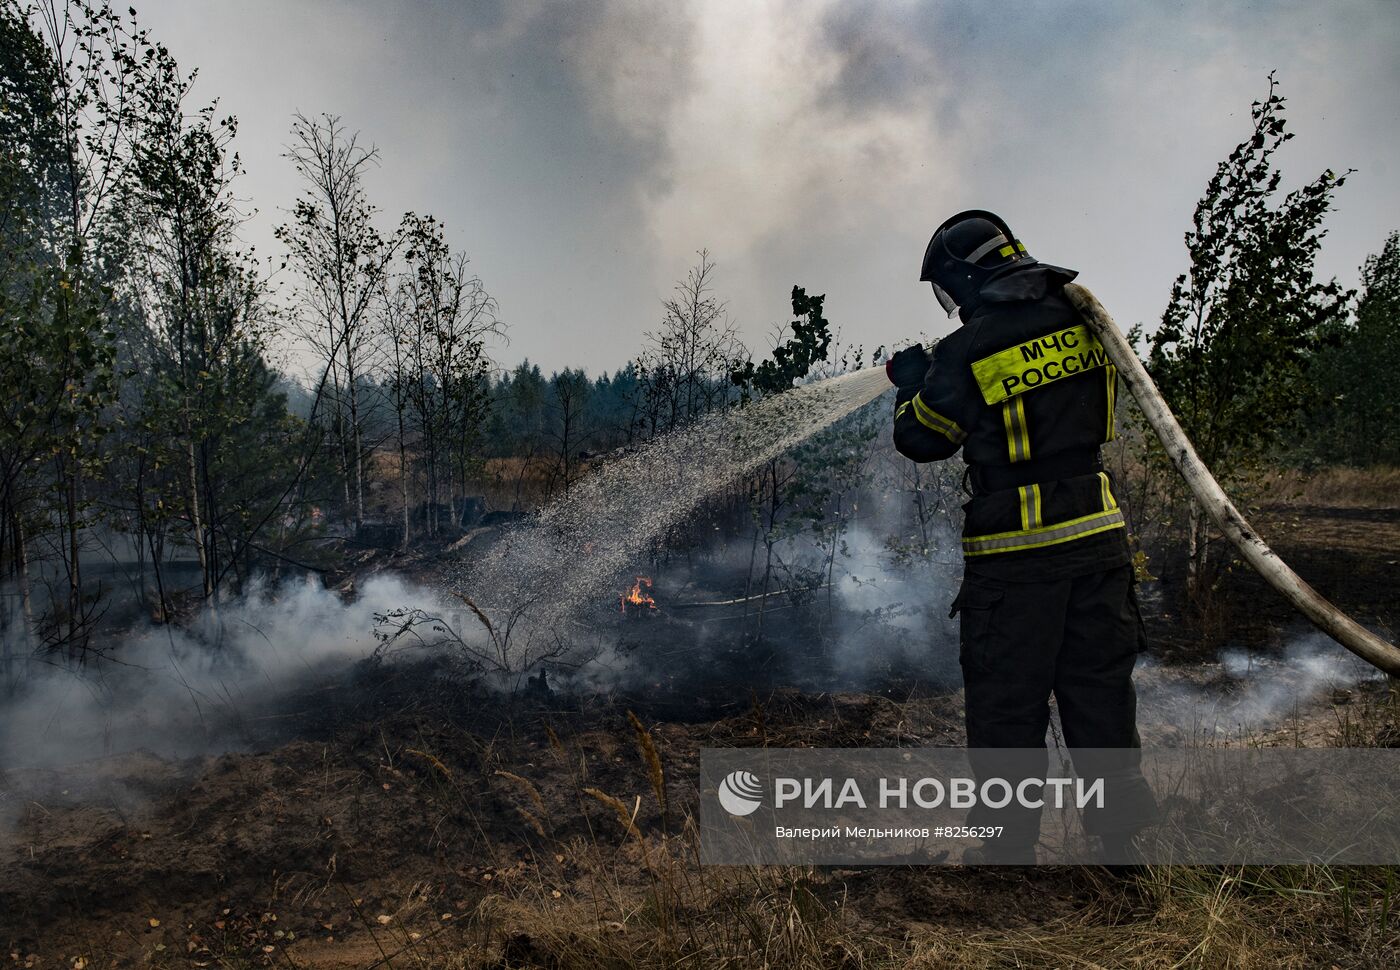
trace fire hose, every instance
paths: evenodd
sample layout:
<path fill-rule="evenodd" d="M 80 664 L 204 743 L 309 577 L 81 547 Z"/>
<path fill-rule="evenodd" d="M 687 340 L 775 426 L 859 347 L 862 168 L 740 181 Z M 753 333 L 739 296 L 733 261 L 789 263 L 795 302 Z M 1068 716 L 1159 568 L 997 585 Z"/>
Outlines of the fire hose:
<path fill-rule="evenodd" d="M 1324 633 L 1361 658 L 1392 676 L 1400 676 L 1400 649 L 1358 624 L 1300 578 L 1261 538 L 1239 512 L 1198 455 L 1139 358 L 1101 303 L 1084 286 L 1067 284 L 1064 292 L 1092 329 L 1175 466 L 1208 516 L 1257 572 Z"/>

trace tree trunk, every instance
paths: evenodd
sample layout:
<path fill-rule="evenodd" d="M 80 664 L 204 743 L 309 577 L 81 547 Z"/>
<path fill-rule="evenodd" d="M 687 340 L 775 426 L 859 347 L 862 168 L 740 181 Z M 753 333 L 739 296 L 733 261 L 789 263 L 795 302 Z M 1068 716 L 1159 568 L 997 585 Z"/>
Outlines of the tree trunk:
<path fill-rule="evenodd" d="M 218 496 L 210 471 L 210 439 L 206 436 L 201 441 L 198 448 L 198 461 L 199 477 L 203 484 L 203 518 L 206 560 L 210 577 L 208 595 L 212 603 L 217 607 L 225 571 L 221 561 L 218 543 L 218 526 L 220 519 Z M 236 575 L 235 580 L 241 584 L 241 578 Z"/>
<path fill-rule="evenodd" d="M 1192 497 L 1188 497 L 1188 525 L 1187 544 L 1188 562 L 1187 585 L 1188 595 L 1194 600 L 1201 592 L 1203 560 L 1201 535 L 1202 527 L 1200 504 Z"/>
<path fill-rule="evenodd" d="M 438 493 L 436 444 L 431 433 L 427 431 L 425 421 L 424 446 L 424 465 L 426 474 L 425 503 L 425 534 L 430 537 L 435 537 L 437 533 L 436 524 L 436 508 Z"/>
<path fill-rule="evenodd" d="M 827 564 L 827 589 L 828 623 L 832 622 L 834 618 L 834 564 L 840 539 L 842 533 L 839 524 L 833 531 L 831 549 Z M 840 512 L 840 505 L 838 501 L 838 523 Z"/>
<path fill-rule="evenodd" d="M 16 515 L 15 524 L 17 563 L 17 572 L 21 598 L 22 612 L 26 642 L 31 642 L 34 626 L 33 604 L 29 571 L 28 566 L 27 541 L 21 520 Z"/>
<path fill-rule="evenodd" d="M 398 411 L 398 429 L 400 469 L 399 478 L 402 504 L 403 532 L 401 544 L 401 550 L 406 552 L 409 548 L 411 532 L 410 510 L 409 473 L 405 439 L 405 432 L 402 409 Z"/>
<path fill-rule="evenodd" d="M 743 629 L 747 632 L 747 618 L 749 610 L 748 604 L 751 600 L 754 568 L 756 564 L 756 554 L 761 530 L 755 524 L 751 546 L 751 551 L 744 591 Z"/>
<path fill-rule="evenodd" d="M 362 525 L 364 520 L 364 479 L 362 438 L 358 408 L 358 396 L 355 384 L 355 372 L 352 361 L 347 360 L 347 375 L 349 399 L 352 470 L 354 490 L 354 513 L 356 526 Z M 351 352 L 347 346 L 347 359 Z"/>
<path fill-rule="evenodd" d="M 69 547 L 69 626 L 70 648 L 77 650 L 81 609 L 81 573 L 79 531 L 77 514 L 78 510 L 79 467 L 75 458 L 67 490 L 68 535 Z"/>
<path fill-rule="evenodd" d="M 204 531 L 200 503 L 194 441 L 189 431 L 189 422 L 186 418 L 186 431 L 187 435 L 186 448 L 188 487 L 189 516 L 193 533 L 193 541 L 196 549 L 201 570 L 203 594 L 207 599 L 212 591 L 212 578 L 204 538 Z"/>
<path fill-rule="evenodd" d="M 19 682 L 16 666 L 20 652 L 32 645 L 33 618 L 28 569 L 27 543 L 17 509 L 12 506 L 8 509 L 11 535 L 10 539 L 13 557 L 13 569 L 21 601 L 20 620 L 21 628 L 15 636 L 7 632 L 0 644 L 0 687 L 7 692 L 16 688 Z"/>
<path fill-rule="evenodd" d="M 770 537 L 765 537 L 766 558 L 762 585 L 761 596 L 759 603 L 756 636 L 760 641 L 762 638 L 766 609 L 770 588 L 774 542 L 770 532 Z"/>
<path fill-rule="evenodd" d="M 767 602 L 771 580 L 773 550 L 776 540 L 774 536 L 779 501 L 777 471 L 777 459 L 769 462 L 769 474 L 770 488 L 768 520 L 764 538 L 766 553 L 761 599 L 759 605 L 757 636 L 761 641 Z"/>

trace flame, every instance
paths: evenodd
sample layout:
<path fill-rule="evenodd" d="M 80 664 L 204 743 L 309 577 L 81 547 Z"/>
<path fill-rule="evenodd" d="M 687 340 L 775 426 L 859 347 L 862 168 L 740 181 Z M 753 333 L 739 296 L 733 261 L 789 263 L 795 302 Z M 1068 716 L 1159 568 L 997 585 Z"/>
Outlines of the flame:
<path fill-rule="evenodd" d="M 649 591 L 653 584 L 651 578 L 643 576 L 637 576 L 631 589 L 620 596 L 621 612 L 626 613 L 630 609 L 640 609 L 652 610 L 656 609 L 655 602 Z"/>

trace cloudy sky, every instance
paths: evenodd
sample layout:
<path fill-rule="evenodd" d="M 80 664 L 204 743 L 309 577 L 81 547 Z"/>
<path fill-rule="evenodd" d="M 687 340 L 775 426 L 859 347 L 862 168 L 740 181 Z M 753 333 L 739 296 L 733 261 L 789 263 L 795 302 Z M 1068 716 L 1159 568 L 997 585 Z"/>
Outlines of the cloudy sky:
<path fill-rule="evenodd" d="M 952 329 L 917 276 L 924 245 L 936 224 L 959 208 L 987 207 L 1003 215 L 1038 258 L 1076 268 L 1124 325 L 1159 319 L 1172 278 L 1185 267 L 1182 235 L 1213 166 L 1248 132 L 1248 111 L 1276 67 L 1296 138 L 1280 157 L 1288 187 L 1328 169 L 1358 169 L 1338 196 L 1320 268 L 1354 284 L 1358 264 L 1400 225 L 1400 4 L 1389 0 L 1218 2 L 1214 0 L 982 3 L 789 0 L 535 2 L 531 0 L 135 0 L 142 20 L 199 78 L 195 94 L 240 117 L 238 148 L 248 169 L 239 190 L 257 210 L 246 235 L 262 252 L 277 253 L 271 231 L 299 190 L 283 152 L 293 111 L 336 113 L 383 153 L 370 188 L 390 227 L 406 209 L 437 214 L 499 303 L 511 337 L 498 358 L 610 370 L 626 361 L 660 316 L 660 302 L 705 246 L 718 264 L 717 288 L 749 345 L 762 351 L 771 325 L 786 318 L 792 284 L 828 294 L 828 314 L 847 340 L 872 346 Z"/>

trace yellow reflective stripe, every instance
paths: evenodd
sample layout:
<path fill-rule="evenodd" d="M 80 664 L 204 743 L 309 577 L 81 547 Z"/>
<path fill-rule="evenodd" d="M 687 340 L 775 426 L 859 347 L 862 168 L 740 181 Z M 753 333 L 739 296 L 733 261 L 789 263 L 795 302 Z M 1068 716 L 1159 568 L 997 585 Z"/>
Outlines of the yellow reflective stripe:
<path fill-rule="evenodd" d="M 964 556 L 975 556 L 1045 547 L 1124 527 L 1125 523 L 1121 510 L 1115 510 L 1095 513 L 1049 526 L 983 536 L 966 537 L 962 541 Z"/>
<path fill-rule="evenodd" d="M 1110 511 L 1118 508 L 1118 504 L 1112 494 L 1109 477 L 1106 472 L 1101 471 L 1098 473 L 1101 483 L 1101 493 L 1104 511 Z"/>
<path fill-rule="evenodd" d="M 1045 526 L 1038 530 L 1018 530 L 964 538 L 963 543 L 1005 539 L 1015 539 L 1039 533 L 1057 532 L 1073 526 L 1077 526 L 1099 520 L 1116 519 L 1119 523 L 1123 521 L 1120 509 L 1109 512 L 1096 512 L 1083 516 Z"/>
<path fill-rule="evenodd" d="M 954 421 L 934 411 L 923 402 L 920 391 L 911 401 L 914 407 L 914 413 L 921 424 L 943 435 L 955 443 L 960 443 L 966 439 L 967 433 Z"/>
<path fill-rule="evenodd" d="M 1116 366 L 1109 364 L 1105 366 L 1106 380 L 1107 424 L 1105 442 L 1114 440 L 1116 436 L 1115 418 L 1117 377 Z"/>
<path fill-rule="evenodd" d="M 1014 429 L 1014 413 L 1010 401 L 1003 405 L 1003 419 L 1006 431 L 1009 461 L 1013 462 L 1017 461 L 1017 443 L 1019 438 Z"/>
<path fill-rule="evenodd" d="M 1022 440 L 1021 444 L 1024 460 L 1029 460 L 1031 456 L 1030 435 L 1024 405 L 1024 400 L 1018 396 L 1014 402 Z"/>
<path fill-rule="evenodd" d="M 1023 531 L 1030 531 L 1042 527 L 1041 498 L 1038 483 L 1026 486 L 1021 486 L 1019 490 L 1021 519 Z"/>
<path fill-rule="evenodd" d="M 1011 397 L 1108 364 L 1108 359 L 1102 346 L 1086 325 L 1075 325 L 1019 344 L 972 363 L 972 372 L 986 403 L 994 405 Z"/>
<path fill-rule="evenodd" d="M 1007 401 L 1003 406 L 1003 421 L 1006 429 L 1009 461 L 1013 463 L 1030 459 L 1030 442 L 1023 401 L 1018 397 Z"/>
<path fill-rule="evenodd" d="M 896 420 L 903 416 L 911 407 L 912 401 L 906 401 L 898 406 L 895 413 Z"/>
<path fill-rule="evenodd" d="M 1014 244 L 1009 244 L 999 249 L 998 254 L 1003 257 L 1010 257 L 1016 250 Z"/>

